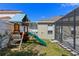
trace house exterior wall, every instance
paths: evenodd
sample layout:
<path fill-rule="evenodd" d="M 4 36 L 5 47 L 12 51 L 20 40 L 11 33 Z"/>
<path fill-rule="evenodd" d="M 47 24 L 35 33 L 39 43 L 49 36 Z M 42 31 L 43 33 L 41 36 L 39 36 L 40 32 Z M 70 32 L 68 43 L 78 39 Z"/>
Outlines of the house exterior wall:
<path fill-rule="evenodd" d="M 51 39 L 55 39 L 55 25 L 53 23 L 52 26 L 48 26 L 48 31 L 51 30 L 52 30 L 52 34 L 49 35 L 48 33 L 48 37 Z"/>
<path fill-rule="evenodd" d="M 48 39 L 47 34 L 47 25 L 43 24 L 38 24 L 38 36 L 44 39 Z"/>
<path fill-rule="evenodd" d="M 29 27 L 29 32 L 31 32 L 37 35 L 38 35 L 38 29 L 30 29 Z"/>
<path fill-rule="evenodd" d="M 53 24 L 50 28 L 48 25 L 49 24 L 38 24 L 38 36 L 44 39 L 54 39 L 54 32 L 55 34 L 54 30 L 54 26 Z M 52 31 L 52 34 L 48 34 L 49 29 L 50 30 Z"/>

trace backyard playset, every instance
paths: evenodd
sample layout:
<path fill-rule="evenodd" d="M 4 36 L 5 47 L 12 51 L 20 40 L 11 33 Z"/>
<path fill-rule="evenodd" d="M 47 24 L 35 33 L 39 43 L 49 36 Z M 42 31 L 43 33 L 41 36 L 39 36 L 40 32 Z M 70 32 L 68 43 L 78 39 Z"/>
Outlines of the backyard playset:
<path fill-rule="evenodd" d="M 24 42 L 28 41 L 30 36 L 34 37 L 40 44 L 46 46 L 46 42 L 35 34 L 31 32 L 28 31 L 29 27 L 28 29 L 30 22 L 25 18 L 27 17 L 23 18 L 22 23 L 23 28 L 23 32 L 20 32 L 20 25 L 18 23 L 14 23 L 14 28 L 13 35 L 19 34 L 21 37 L 21 39 L 19 41 L 20 43 L 19 48 L 21 47 L 22 42 Z M 26 20 L 28 21 L 23 21 Z M 18 42 L 18 41 L 17 41 L 17 42 Z"/>

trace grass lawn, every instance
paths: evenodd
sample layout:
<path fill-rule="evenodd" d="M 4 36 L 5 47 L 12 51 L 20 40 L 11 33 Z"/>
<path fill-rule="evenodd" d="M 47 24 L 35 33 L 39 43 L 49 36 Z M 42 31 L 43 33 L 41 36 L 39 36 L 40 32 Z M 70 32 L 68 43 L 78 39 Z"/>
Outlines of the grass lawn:
<path fill-rule="evenodd" d="M 5 55 L 10 56 L 39 56 L 37 55 L 44 56 L 60 56 L 65 55 L 66 56 L 70 56 L 72 54 L 70 52 L 66 50 L 61 47 L 56 43 L 51 43 L 50 41 L 46 40 L 45 40 L 47 44 L 47 46 L 46 47 L 41 45 L 34 41 L 29 41 L 22 44 L 22 46 L 21 51 L 18 51 L 18 45 L 16 48 L 10 48 L 0 51 L 0 55 L 7 56 Z M 17 49 L 17 50 L 13 50 L 16 49 Z"/>
<path fill-rule="evenodd" d="M 63 48 L 58 45 L 58 43 L 51 43 L 50 41 L 46 40 L 47 43 L 47 47 L 44 47 L 40 50 L 45 53 L 46 53 L 47 56 L 63 56 L 61 55 L 65 56 L 63 55 L 68 56 L 72 55 L 70 52 Z"/>

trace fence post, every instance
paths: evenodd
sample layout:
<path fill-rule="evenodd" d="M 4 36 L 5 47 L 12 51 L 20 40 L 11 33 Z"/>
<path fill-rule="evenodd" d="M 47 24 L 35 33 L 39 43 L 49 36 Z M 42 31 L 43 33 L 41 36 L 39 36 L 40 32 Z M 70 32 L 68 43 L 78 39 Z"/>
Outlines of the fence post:
<path fill-rule="evenodd" d="M 76 11 L 74 10 L 73 22 L 73 28 L 74 30 L 73 33 L 74 31 L 73 36 L 73 48 L 76 49 Z"/>

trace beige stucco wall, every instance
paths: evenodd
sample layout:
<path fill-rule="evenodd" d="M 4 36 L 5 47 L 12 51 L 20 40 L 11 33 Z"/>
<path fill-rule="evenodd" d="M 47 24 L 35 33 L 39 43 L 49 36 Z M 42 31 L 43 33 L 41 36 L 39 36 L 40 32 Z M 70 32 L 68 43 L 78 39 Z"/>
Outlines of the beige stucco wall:
<path fill-rule="evenodd" d="M 53 31 L 52 34 L 49 35 L 48 32 L 48 24 L 38 24 L 38 36 L 44 39 L 54 39 L 54 34 L 55 36 L 54 32 L 54 28 L 51 30 Z M 54 26 L 53 25 L 53 27 L 54 27 Z"/>
<path fill-rule="evenodd" d="M 38 36 L 44 39 L 48 39 L 47 36 L 47 25 L 43 24 L 38 24 Z"/>

